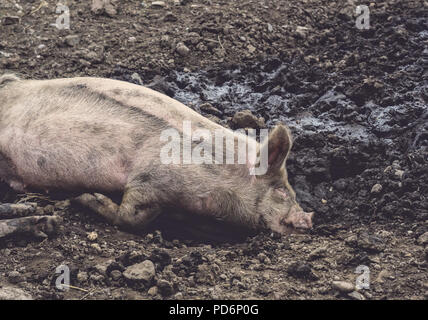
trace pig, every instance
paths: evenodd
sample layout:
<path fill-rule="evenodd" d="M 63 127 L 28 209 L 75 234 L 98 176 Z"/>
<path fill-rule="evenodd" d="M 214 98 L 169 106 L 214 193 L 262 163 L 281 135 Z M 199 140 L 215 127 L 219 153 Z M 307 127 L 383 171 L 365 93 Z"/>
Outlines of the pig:
<path fill-rule="evenodd" d="M 85 77 L 69 78 L 50 80 L 23 80 L 12 74 L 0 76 L 0 179 L 16 191 L 23 192 L 30 190 L 44 191 L 63 190 L 81 194 L 74 200 L 79 204 L 87 207 L 120 228 L 137 231 L 145 230 L 157 218 L 170 222 L 177 228 L 189 228 L 196 233 L 221 235 L 224 230 L 236 234 L 254 234 L 265 230 L 283 234 L 296 230 L 311 229 L 313 213 L 304 212 L 296 200 L 296 195 L 288 181 L 286 161 L 292 146 L 292 137 L 287 126 L 278 123 L 263 142 L 252 141 L 259 153 L 263 150 L 268 151 L 268 166 L 265 175 L 251 175 L 252 163 L 214 164 L 163 164 L 160 159 L 161 144 L 160 137 L 164 130 L 173 128 L 182 133 L 183 121 L 190 121 L 193 131 L 199 129 L 220 130 L 235 141 L 243 139 L 242 134 L 234 132 L 211 121 L 179 102 L 163 94 L 141 86 L 117 80 Z M 119 192 L 123 197 L 119 206 L 106 195 Z"/>

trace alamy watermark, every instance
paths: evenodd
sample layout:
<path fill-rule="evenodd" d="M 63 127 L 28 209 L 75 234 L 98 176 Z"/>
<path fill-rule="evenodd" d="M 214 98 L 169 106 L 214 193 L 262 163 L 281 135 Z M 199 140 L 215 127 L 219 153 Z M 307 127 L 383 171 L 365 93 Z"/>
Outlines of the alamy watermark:
<path fill-rule="evenodd" d="M 368 30 L 370 27 L 370 10 L 368 6 L 366 5 L 360 5 L 356 7 L 356 15 L 358 15 L 355 22 L 355 26 L 360 30 Z"/>
<path fill-rule="evenodd" d="M 361 274 L 356 278 L 356 282 L 355 286 L 357 290 L 366 289 L 370 289 L 370 271 L 368 266 L 364 265 L 360 265 L 356 268 L 355 273 L 357 274 Z"/>
<path fill-rule="evenodd" d="M 268 148 L 258 148 L 257 139 L 257 133 L 255 129 L 248 129 L 248 134 L 242 129 L 233 132 L 225 129 L 215 129 L 213 132 L 207 129 L 197 129 L 192 131 L 191 121 L 183 121 L 183 127 L 182 134 L 176 129 L 172 128 L 162 131 L 160 138 L 160 142 L 165 143 L 161 148 L 160 153 L 161 164 L 236 164 L 247 165 L 249 170 L 250 175 L 264 175 L 268 169 Z M 260 129 L 260 141 L 268 139 L 268 129 Z"/>

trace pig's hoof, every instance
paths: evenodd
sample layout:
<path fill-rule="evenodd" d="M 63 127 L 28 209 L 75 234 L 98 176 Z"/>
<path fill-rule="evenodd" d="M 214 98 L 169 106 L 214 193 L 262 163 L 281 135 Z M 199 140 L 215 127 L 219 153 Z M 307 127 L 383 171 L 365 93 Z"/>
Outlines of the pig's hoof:
<path fill-rule="evenodd" d="M 108 219 L 113 219 L 117 214 L 119 206 L 112 201 L 112 200 L 107 197 L 99 193 L 91 194 L 86 193 L 74 199 L 77 203 L 92 210 L 93 211 Z"/>

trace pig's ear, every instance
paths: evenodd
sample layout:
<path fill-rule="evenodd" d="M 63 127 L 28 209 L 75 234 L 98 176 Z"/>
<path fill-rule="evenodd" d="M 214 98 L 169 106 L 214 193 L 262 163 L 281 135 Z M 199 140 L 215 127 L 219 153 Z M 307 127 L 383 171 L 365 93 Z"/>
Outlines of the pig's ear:
<path fill-rule="evenodd" d="M 268 170 L 267 174 L 277 174 L 285 162 L 288 155 L 292 146 L 292 138 L 290 130 L 285 125 L 279 124 L 273 130 L 269 135 L 268 139 L 264 141 L 261 147 L 261 152 L 267 152 L 268 158 Z"/>

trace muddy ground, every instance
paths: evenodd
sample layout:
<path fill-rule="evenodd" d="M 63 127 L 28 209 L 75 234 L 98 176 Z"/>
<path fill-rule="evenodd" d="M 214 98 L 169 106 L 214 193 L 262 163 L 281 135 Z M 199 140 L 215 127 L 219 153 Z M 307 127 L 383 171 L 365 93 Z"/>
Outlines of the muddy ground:
<path fill-rule="evenodd" d="M 194 240 L 170 239 L 163 229 L 142 235 L 125 234 L 96 217 L 69 206 L 66 198 L 16 194 L 5 186 L 1 187 L 1 202 L 36 201 L 45 213 L 62 215 L 65 223 L 57 235 L 41 242 L 26 238 L 12 239 L 0 244 L 0 292 L 38 299 L 422 299 L 428 298 L 428 224 L 428 18 L 428 1 L 331 1 L 313 0 L 285 1 L 275 0 L 257 1 L 197 0 L 165 1 L 165 6 L 152 6 L 150 1 L 121 1 L 94 13 L 88 1 L 64 1 L 70 9 L 70 30 L 59 30 L 53 26 L 59 14 L 55 12 L 56 1 L 5 0 L 0 3 L 0 72 L 15 71 L 25 78 L 45 79 L 87 75 L 121 79 L 150 86 L 181 101 L 214 120 L 228 126 L 236 111 L 249 109 L 269 127 L 281 120 L 292 128 L 296 140 L 288 164 L 290 180 L 304 209 L 316 211 L 314 228 L 310 233 L 283 237 L 263 233 L 242 243 L 211 244 Z M 55 268 L 65 263 L 71 270 L 71 284 L 78 288 L 62 292 L 55 288 Z M 355 27 L 357 4 L 370 5 L 370 28 L 364 31 Z M 370 273 L 370 288 L 355 290 L 356 267 L 367 266 Z M 129 267 L 146 260 L 153 261 L 136 266 L 145 271 L 145 279 L 129 280 Z"/>

